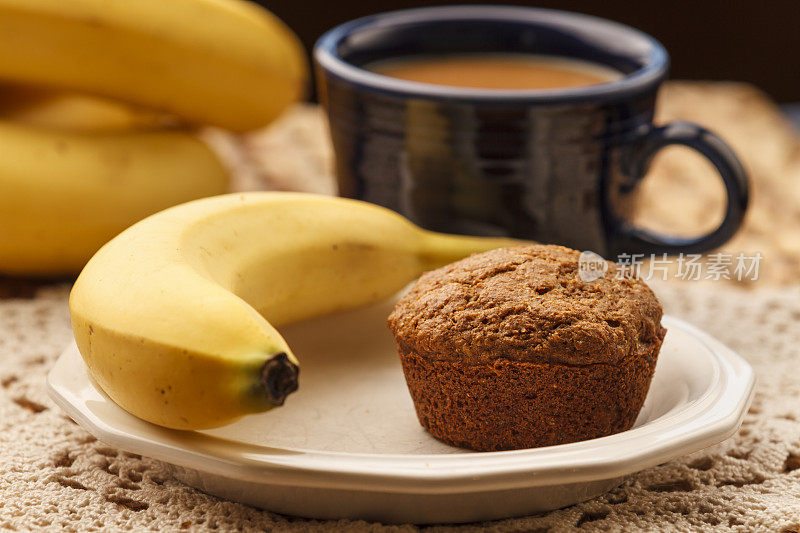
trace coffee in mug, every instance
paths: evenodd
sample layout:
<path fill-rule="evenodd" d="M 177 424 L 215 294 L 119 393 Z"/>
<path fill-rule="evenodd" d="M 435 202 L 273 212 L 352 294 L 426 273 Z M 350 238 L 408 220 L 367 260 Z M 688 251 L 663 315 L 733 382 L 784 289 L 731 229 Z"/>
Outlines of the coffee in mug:
<path fill-rule="evenodd" d="M 456 87 L 467 87 L 489 89 L 552 89 L 600 84 L 610 82 L 622 78 L 622 73 L 606 66 L 582 60 L 534 54 L 488 54 L 461 54 L 380 60 L 364 65 L 365 69 L 379 74 L 409 81 Z"/>
<path fill-rule="evenodd" d="M 634 28 L 582 14 L 515 6 L 449 6 L 413 9 L 370 16 L 340 25 L 326 33 L 315 46 L 320 98 L 327 110 L 336 160 L 339 194 L 376 203 L 396 210 L 424 228 L 450 233 L 507 236 L 593 251 L 608 258 L 625 254 L 698 253 L 719 247 L 733 235 L 742 223 L 748 200 L 747 174 L 731 149 L 713 133 L 687 121 L 653 124 L 656 94 L 667 73 L 669 58 L 661 43 Z M 706 235 L 688 237 L 656 233 L 631 223 L 637 188 L 656 153 L 664 147 L 678 144 L 698 151 L 715 166 L 728 196 L 723 223 Z"/>

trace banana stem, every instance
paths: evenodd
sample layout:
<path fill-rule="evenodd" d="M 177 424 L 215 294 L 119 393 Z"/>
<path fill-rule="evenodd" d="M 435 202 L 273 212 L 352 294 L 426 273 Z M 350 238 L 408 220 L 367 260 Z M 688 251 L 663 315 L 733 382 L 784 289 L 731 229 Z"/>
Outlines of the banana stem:
<path fill-rule="evenodd" d="M 420 256 L 427 270 L 437 268 L 475 253 L 482 252 L 498 248 L 514 246 L 525 244 L 531 244 L 531 241 L 526 241 L 502 237 L 483 237 L 448 234 L 425 231 L 421 244 Z"/>
<path fill-rule="evenodd" d="M 297 390 L 299 369 L 297 365 L 290 361 L 286 353 L 279 353 L 264 363 L 261 373 L 260 382 L 264 390 L 267 399 L 270 404 L 274 406 L 279 406 L 283 405 L 285 398 L 291 393 Z"/>

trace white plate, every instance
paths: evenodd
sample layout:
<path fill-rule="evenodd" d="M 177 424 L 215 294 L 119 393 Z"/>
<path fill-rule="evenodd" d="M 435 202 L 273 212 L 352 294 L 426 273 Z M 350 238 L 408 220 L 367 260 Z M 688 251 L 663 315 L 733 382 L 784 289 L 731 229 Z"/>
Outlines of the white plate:
<path fill-rule="evenodd" d="M 624 476 L 716 443 L 735 433 L 748 406 L 754 385 L 754 372 L 746 362 L 713 338 L 676 318 L 663 318 L 668 331 L 648 398 L 634 428 L 616 435 L 567 445 L 516 451 L 475 453 L 451 447 L 431 438 L 418 424 L 385 319 L 393 304 L 385 303 L 288 327 L 283 332 L 302 363 L 300 391 L 289 397 L 285 406 L 212 431 L 187 432 L 165 429 L 140 420 L 121 409 L 93 384 L 74 344 L 64 352 L 47 378 L 50 396 L 83 427 L 108 444 L 169 463 L 178 479 L 209 493 L 281 513 L 318 518 L 352 518 L 406 523 L 466 522 L 524 515 L 569 505 L 593 497 L 618 485 Z"/>

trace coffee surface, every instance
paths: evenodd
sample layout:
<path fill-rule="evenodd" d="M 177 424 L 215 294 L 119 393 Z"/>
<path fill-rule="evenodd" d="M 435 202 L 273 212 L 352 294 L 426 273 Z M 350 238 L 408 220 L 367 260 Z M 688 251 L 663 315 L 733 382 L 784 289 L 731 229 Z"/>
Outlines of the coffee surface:
<path fill-rule="evenodd" d="M 366 69 L 379 74 L 410 81 L 457 87 L 493 89 L 551 89 L 584 86 L 609 82 L 621 78 L 621 73 L 603 65 L 579 60 L 531 54 L 464 54 L 443 56 L 426 56 L 412 59 L 404 58 L 380 60 L 366 65 Z"/>

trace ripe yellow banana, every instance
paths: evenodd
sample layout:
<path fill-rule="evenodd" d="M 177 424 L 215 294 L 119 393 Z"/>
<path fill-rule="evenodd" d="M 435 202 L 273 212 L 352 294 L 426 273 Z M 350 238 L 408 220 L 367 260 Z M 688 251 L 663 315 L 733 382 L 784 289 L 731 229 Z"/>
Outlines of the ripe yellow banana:
<path fill-rule="evenodd" d="M 37 128 L 0 120 L 0 273 L 16 275 L 56 275 L 78 272 L 102 245 L 132 223 L 167 207 L 194 199 L 226 192 L 228 183 L 227 173 L 213 152 L 191 133 L 176 131 L 119 132 L 88 134 Z"/>
<path fill-rule="evenodd" d="M 166 128 L 175 128 L 181 125 L 176 117 L 162 114 L 143 108 L 129 105 L 113 100 L 79 93 L 13 84 L 2 84 L 0 88 L 0 119 L 20 124 L 47 129 L 86 133 L 100 133 L 148 130 Z"/>
<path fill-rule="evenodd" d="M 78 279 L 69 298 L 74 337 L 93 378 L 116 403 L 134 415 L 160 425 L 184 430 L 221 426 L 244 415 L 278 406 L 297 385 L 297 361 L 275 326 L 373 302 L 388 297 L 425 271 L 479 251 L 511 244 L 511 239 L 454 236 L 424 231 L 390 210 L 359 201 L 295 193 L 262 192 L 221 196 L 195 201 L 160 212 L 134 225 L 104 246 L 89 262 Z"/>
<path fill-rule="evenodd" d="M 92 93 L 177 115 L 195 123 L 210 124 L 236 131 L 245 131 L 265 125 L 302 94 L 307 75 L 305 54 L 297 38 L 278 18 L 253 3 L 238 0 L 0 0 L 0 79 Z"/>

